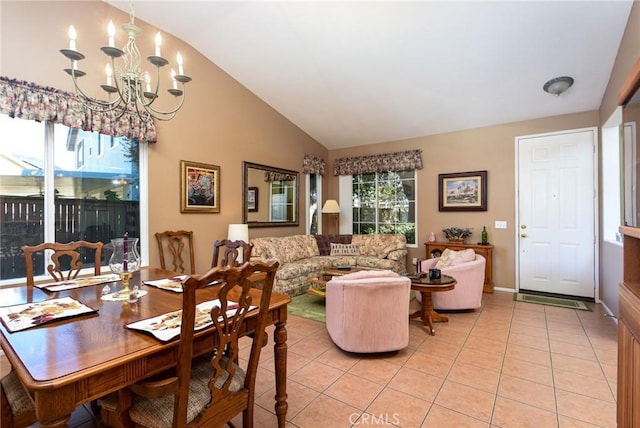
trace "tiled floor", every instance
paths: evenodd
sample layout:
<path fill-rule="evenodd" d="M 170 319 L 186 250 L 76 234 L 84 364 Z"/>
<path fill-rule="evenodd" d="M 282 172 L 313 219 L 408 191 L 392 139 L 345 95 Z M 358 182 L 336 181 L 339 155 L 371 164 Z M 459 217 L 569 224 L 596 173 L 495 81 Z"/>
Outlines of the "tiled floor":
<path fill-rule="evenodd" d="M 511 293 L 498 292 L 485 296 L 480 310 L 468 313 L 449 313 L 450 323 L 436 324 L 436 336 L 429 336 L 419 321 L 411 321 L 409 348 L 395 353 L 379 355 L 357 355 L 343 352 L 332 343 L 323 324 L 292 316 L 288 323 L 288 427 L 332 427 L 371 426 L 428 427 L 616 427 L 616 383 L 617 327 L 613 319 L 605 316 L 601 305 L 595 305 L 593 313 L 513 301 Z M 276 420 L 273 414 L 274 379 L 271 349 L 265 347 L 258 376 L 255 427 L 276 427 Z M 76 412 L 72 426 L 96 427 L 85 407 Z"/>

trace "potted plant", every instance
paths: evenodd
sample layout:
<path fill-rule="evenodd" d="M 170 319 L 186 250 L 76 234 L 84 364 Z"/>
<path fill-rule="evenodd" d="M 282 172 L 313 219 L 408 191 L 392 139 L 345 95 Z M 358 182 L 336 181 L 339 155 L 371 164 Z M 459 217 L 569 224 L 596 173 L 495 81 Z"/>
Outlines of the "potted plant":
<path fill-rule="evenodd" d="M 472 234 L 472 228 L 449 227 L 442 230 L 446 238 L 451 242 L 464 242 L 465 238 L 466 238 Z"/>

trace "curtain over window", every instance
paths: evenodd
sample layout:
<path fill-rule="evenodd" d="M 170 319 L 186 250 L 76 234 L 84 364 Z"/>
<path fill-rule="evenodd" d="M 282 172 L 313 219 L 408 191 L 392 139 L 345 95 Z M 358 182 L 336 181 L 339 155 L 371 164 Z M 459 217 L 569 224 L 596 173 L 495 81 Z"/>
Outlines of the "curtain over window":
<path fill-rule="evenodd" d="M 346 157 L 336 159 L 334 169 L 334 175 L 354 175 L 368 173 L 398 171 L 402 171 L 416 169 L 422 169 L 423 165 L 421 156 L 422 150 L 418 149 L 392 153 L 355 157 Z"/>
<path fill-rule="evenodd" d="M 323 159 L 311 154 L 305 154 L 303 161 L 303 173 L 308 174 L 315 174 L 324 175 L 325 171 L 326 163 Z"/>
<path fill-rule="evenodd" d="M 145 112 L 136 112 L 128 111 L 121 115 L 121 111 L 98 112 L 85 108 L 76 96 L 72 93 L 53 88 L 40 86 L 33 83 L 11 79 L 0 75 L 0 113 L 23 119 L 39 121 L 47 121 L 86 131 L 93 131 L 102 134 L 117 137 L 124 137 L 141 142 L 155 142 L 157 138 L 155 126 L 151 117 Z"/>

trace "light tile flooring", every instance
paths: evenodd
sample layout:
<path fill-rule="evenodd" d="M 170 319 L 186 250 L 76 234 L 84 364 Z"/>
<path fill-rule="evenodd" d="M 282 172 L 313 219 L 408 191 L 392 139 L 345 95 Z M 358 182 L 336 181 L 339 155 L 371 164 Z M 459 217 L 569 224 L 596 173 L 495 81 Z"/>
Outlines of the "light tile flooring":
<path fill-rule="evenodd" d="M 410 344 L 407 349 L 389 354 L 359 355 L 343 352 L 332 343 L 323 323 L 291 316 L 288 323 L 288 426 L 301 428 L 369 426 L 428 427 L 616 427 L 616 403 L 617 327 L 613 319 L 605 316 L 601 305 L 593 305 L 593 313 L 513 301 L 511 293 L 497 292 L 483 297 L 483 308 L 473 312 L 449 313 L 449 323 L 436 324 L 436 336 L 430 336 L 419 321 L 412 321 L 410 327 Z M 273 410 L 274 383 L 273 356 L 270 348 L 264 348 L 257 383 L 255 426 L 259 428 L 277 426 Z M 86 408 L 78 408 L 70 426 L 86 428 L 96 426 Z M 238 418 L 235 426 L 242 426 Z"/>

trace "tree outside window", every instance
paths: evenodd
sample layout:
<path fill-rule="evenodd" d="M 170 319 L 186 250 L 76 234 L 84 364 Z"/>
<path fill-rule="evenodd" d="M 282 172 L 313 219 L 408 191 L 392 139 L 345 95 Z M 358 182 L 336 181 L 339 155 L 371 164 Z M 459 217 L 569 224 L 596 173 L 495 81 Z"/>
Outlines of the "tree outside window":
<path fill-rule="evenodd" d="M 354 175 L 352 183 L 353 207 L 353 234 L 366 234 L 381 233 L 386 234 L 399 233 L 405 235 L 408 244 L 416 244 L 415 229 L 416 194 L 415 187 L 415 170 L 408 170 L 404 171 L 369 173 Z"/>

